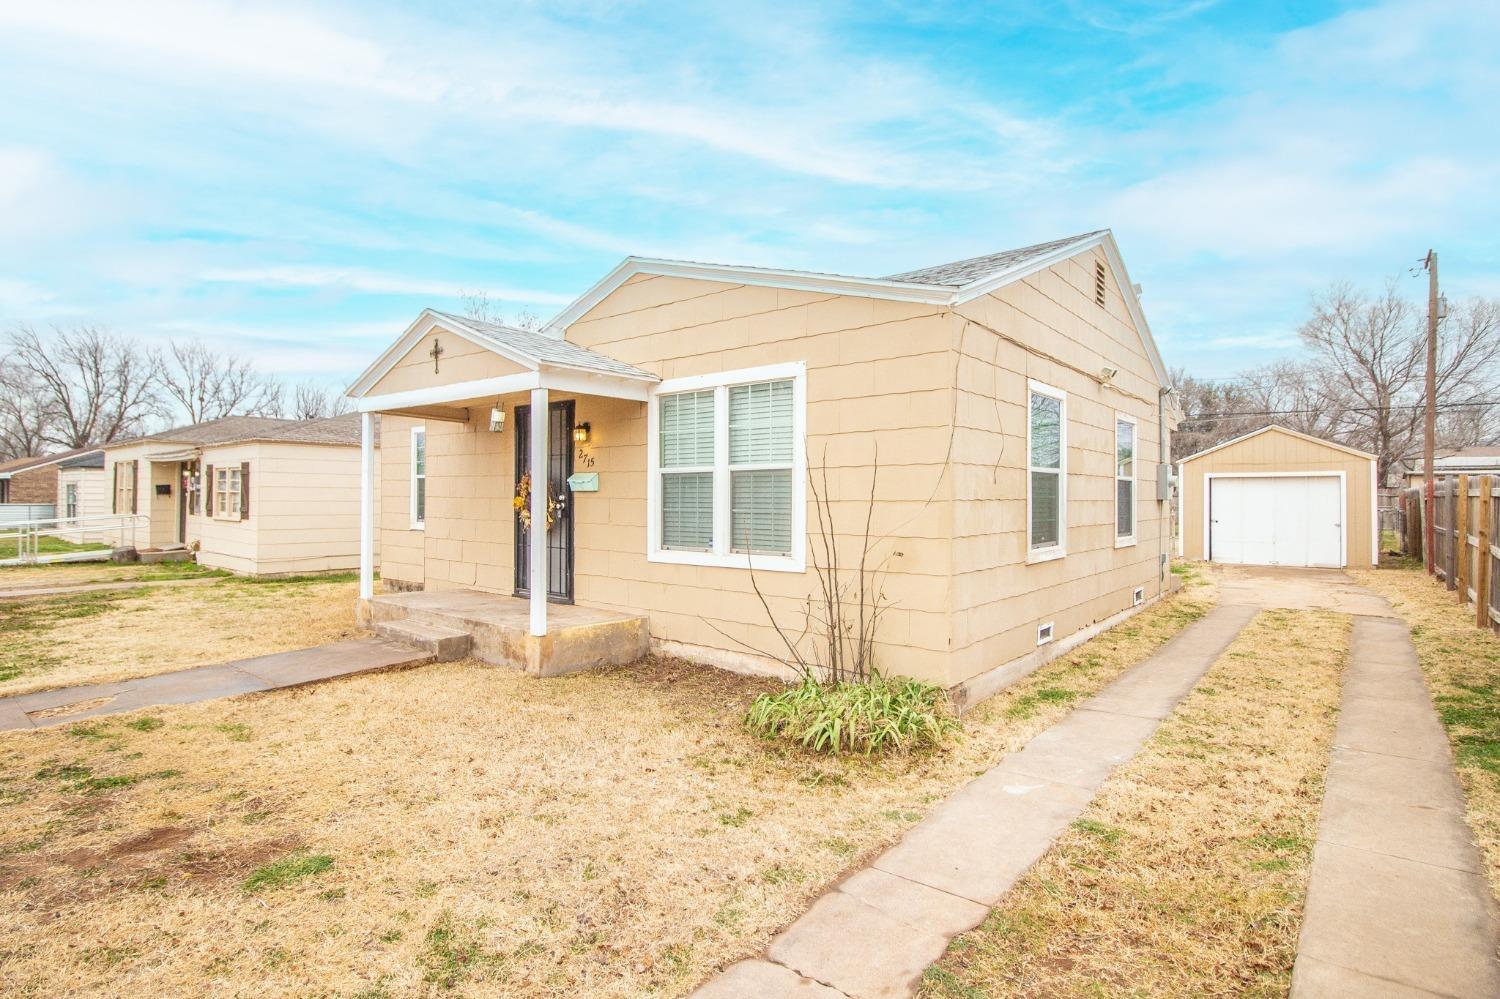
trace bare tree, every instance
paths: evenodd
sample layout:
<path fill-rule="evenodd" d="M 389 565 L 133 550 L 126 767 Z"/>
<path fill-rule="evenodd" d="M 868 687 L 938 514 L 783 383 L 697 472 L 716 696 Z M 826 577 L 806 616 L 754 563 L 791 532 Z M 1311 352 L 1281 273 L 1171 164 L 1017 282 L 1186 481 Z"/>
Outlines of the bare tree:
<path fill-rule="evenodd" d="M 171 343 L 162 377 L 164 389 L 180 408 L 188 423 L 198 423 L 234 415 L 275 416 L 281 410 L 281 388 L 274 378 L 259 371 L 246 359 L 230 353 L 219 353 L 199 340 Z"/>
<path fill-rule="evenodd" d="M 1219 381 L 1199 378 L 1177 367 L 1168 374 L 1185 417 L 1171 436 L 1172 456 L 1174 461 L 1240 435 L 1256 428 L 1254 416 L 1239 415 L 1256 409 L 1242 380 Z"/>
<path fill-rule="evenodd" d="M 47 433 L 53 421 L 53 416 L 46 393 L 40 381 L 29 371 L 19 367 L 0 367 L 0 460 L 4 460 L 41 454 L 47 444 Z"/>
<path fill-rule="evenodd" d="M 1313 314 L 1298 331 L 1311 356 L 1309 363 L 1322 381 L 1322 406 L 1342 405 L 1336 438 L 1377 454 L 1380 481 L 1387 482 L 1394 463 L 1413 450 L 1421 428 L 1426 336 L 1423 316 L 1398 295 L 1395 283 L 1390 281 L 1382 294 L 1367 299 L 1345 284 L 1335 285 L 1313 300 Z M 1473 299 L 1439 327 L 1437 397 L 1444 410 L 1493 395 L 1500 361 L 1500 303 Z"/>
<path fill-rule="evenodd" d="M 14 368 L 35 382 L 42 410 L 51 416 L 40 438 L 46 443 L 68 449 L 92 446 L 124 438 L 140 431 L 147 421 L 162 414 L 158 393 L 162 367 L 160 355 L 136 343 L 88 326 L 67 329 L 54 327 L 51 338 L 44 340 L 31 326 L 15 327 L 8 336 Z"/>
<path fill-rule="evenodd" d="M 352 407 L 349 399 L 337 390 L 331 390 L 312 381 L 304 381 L 296 384 L 292 391 L 289 418 L 301 420 L 319 419 L 342 415 L 350 411 Z"/>
<path fill-rule="evenodd" d="M 483 322 L 505 325 L 532 331 L 541 330 L 543 323 L 541 317 L 529 309 L 518 310 L 509 320 L 497 303 L 491 300 L 487 292 L 481 290 L 472 292 L 461 291 L 460 296 L 464 303 L 464 310 L 467 317 Z"/>

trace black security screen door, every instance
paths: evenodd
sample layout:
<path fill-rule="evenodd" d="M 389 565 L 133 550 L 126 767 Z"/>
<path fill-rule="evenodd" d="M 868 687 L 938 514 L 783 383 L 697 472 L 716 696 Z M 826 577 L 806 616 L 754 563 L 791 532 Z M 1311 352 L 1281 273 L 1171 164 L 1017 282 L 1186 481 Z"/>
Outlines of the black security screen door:
<path fill-rule="evenodd" d="M 548 599 L 555 602 L 572 603 L 574 596 L 574 543 L 571 497 L 566 481 L 573 471 L 572 435 L 574 420 L 574 400 L 550 403 L 548 435 L 550 494 L 561 501 L 548 535 Z M 514 519 L 515 559 L 515 594 L 529 597 L 530 588 L 529 541 L 518 512 Z M 530 457 L 530 406 L 518 406 L 515 410 L 516 447 L 515 474 L 517 483 L 528 469 Z M 532 509 L 537 515 L 544 516 L 547 492 L 534 483 L 532 490 Z"/>

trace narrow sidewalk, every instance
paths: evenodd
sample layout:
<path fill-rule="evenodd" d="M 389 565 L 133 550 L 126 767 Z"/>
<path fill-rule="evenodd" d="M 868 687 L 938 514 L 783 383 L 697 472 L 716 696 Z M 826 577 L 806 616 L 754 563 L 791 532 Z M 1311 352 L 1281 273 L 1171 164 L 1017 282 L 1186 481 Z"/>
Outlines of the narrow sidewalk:
<path fill-rule="evenodd" d="M 892 999 L 914 995 L 924 970 L 941 956 L 952 937 L 977 925 L 1083 810 L 1116 767 L 1130 759 L 1258 611 L 1249 606 L 1221 606 L 1184 630 L 1160 650 L 946 800 L 891 849 L 823 895 L 810 910 L 772 941 L 764 957 L 737 962 L 693 994 L 698 999 L 805 997 L 809 999 Z"/>
<path fill-rule="evenodd" d="M 1455 772 L 1448 739 L 1433 708 L 1407 624 L 1399 620 L 1357 617 L 1313 861 L 1291 992 L 1295 998 L 1334 995 L 1500 997 L 1500 964 L 1496 957 L 1500 920 L 1465 818 L 1465 800 Z"/>
<path fill-rule="evenodd" d="M 114 591 L 144 588 L 193 586 L 210 585 L 223 582 L 226 577 L 212 576 L 199 578 L 165 579 L 100 582 L 83 582 L 71 584 L 20 586 L 0 589 L 0 602 L 21 601 L 96 592 Z"/>
<path fill-rule="evenodd" d="M 161 705 L 190 703 L 247 693 L 282 689 L 361 673 L 420 665 L 434 660 L 433 654 L 406 644 L 375 638 L 349 640 L 315 648 L 273 654 L 222 664 L 204 666 L 116 682 L 63 688 L 0 699 L 0 731 L 38 728 Z"/>

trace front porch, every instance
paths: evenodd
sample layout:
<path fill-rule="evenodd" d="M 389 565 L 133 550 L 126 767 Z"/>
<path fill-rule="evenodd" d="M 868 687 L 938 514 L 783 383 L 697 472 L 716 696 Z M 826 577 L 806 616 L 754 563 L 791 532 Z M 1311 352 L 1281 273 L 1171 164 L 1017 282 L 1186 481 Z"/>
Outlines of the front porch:
<path fill-rule="evenodd" d="M 548 677 L 600 666 L 621 665 L 636 661 L 648 652 L 649 632 L 647 617 L 563 604 L 549 604 L 546 634 L 531 633 L 532 607 L 527 599 L 469 590 L 441 590 L 377 594 L 366 603 L 370 623 L 391 637 L 411 641 L 425 633 L 435 640 L 456 640 L 454 648 L 487 662 L 522 669 L 535 676 Z M 466 644 L 458 636 L 468 636 Z"/>

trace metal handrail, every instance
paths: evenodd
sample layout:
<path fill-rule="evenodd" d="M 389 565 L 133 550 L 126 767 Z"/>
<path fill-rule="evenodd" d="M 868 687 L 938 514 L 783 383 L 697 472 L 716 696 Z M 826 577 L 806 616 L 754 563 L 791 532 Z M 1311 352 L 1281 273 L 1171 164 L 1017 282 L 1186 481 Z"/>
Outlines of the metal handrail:
<path fill-rule="evenodd" d="M 137 547 L 137 527 L 142 517 L 136 513 L 98 516 L 42 518 L 0 525 L 0 552 L 9 551 L 12 540 L 17 554 L 11 558 L 0 558 L 0 566 L 43 564 L 51 562 L 89 560 L 109 557 L 111 550 Z M 44 536 L 57 537 L 67 542 L 69 534 L 77 535 L 80 543 L 87 543 L 85 536 L 91 534 L 101 537 L 101 543 L 110 545 L 110 550 L 102 549 L 76 552 L 41 554 L 41 540 Z"/>

